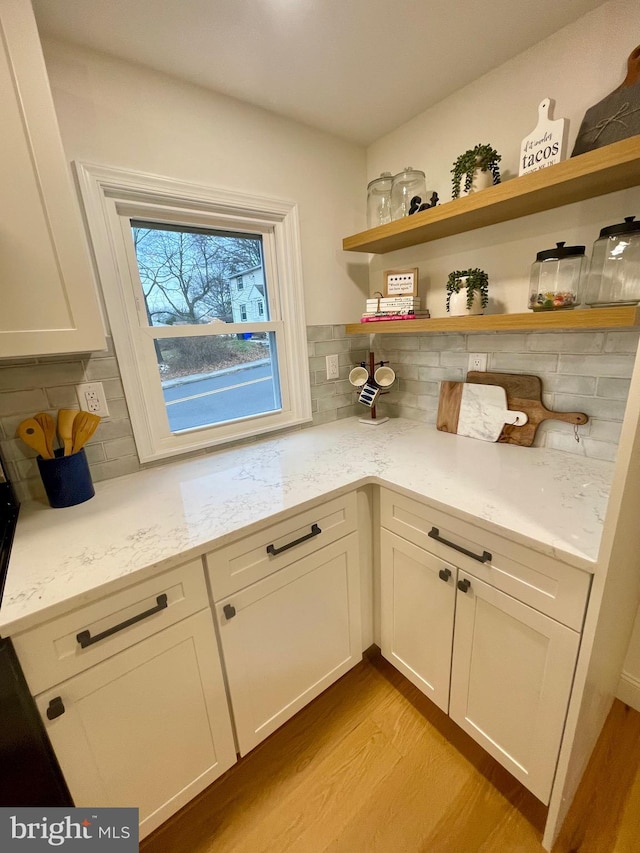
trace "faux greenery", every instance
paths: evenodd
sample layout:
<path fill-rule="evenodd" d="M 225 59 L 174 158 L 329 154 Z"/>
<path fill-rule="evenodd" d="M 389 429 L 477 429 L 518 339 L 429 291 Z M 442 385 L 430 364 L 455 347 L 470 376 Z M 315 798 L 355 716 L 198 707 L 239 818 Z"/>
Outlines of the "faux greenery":
<path fill-rule="evenodd" d="M 488 276 L 486 272 L 478 268 L 473 268 L 461 271 L 459 270 L 453 271 L 449 274 L 446 286 L 447 294 L 446 311 L 450 312 L 450 298 L 452 293 L 459 293 L 462 288 L 467 288 L 466 304 L 468 309 L 472 307 L 475 290 L 481 294 L 481 304 L 484 309 L 488 303 Z"/>
<path fill-rule="evenodd" d="M 470 189 L 473 182 L 474 173 L 477 169 L 491 172 L 494 185 L 502 182 L 498 165 L 502 157 L 495 149 L 488 144 L 477 144 L 473 149 L 469 149 L 459 156 L 454 163 L 451 172 L 453 176 L 453 190 L 452 194 L 454 199 L 459 199 L 462 177 L 465 176 L 464 188 L 467 193 Z"/>

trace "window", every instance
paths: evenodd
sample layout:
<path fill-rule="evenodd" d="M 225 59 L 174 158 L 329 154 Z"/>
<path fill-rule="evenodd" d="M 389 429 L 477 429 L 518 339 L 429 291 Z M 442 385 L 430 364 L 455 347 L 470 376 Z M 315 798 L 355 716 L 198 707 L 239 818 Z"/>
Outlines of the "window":
<path fill-rule="evenodd" d="M 140 458 L 145 462 L 310 420 L 309 386 L 295 205 L 278 200 L 254 198 L 101 167 L 76 165 L 96 260 Z M 243 302 L 236 297 L 243 290 Z"/>

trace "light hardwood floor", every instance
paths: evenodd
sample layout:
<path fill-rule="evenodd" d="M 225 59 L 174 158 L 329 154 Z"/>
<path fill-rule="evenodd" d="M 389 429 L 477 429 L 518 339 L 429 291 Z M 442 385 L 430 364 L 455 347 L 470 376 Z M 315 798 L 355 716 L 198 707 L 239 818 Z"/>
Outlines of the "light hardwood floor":
<path fill-rule="evenodd" d="M 360 853 L 540 853 L 546 809 L 528 792 L 377 653 L 369 653 L 366 659 L 243 759 L 203 793 L 141 843 L 143 853 Z M 640 714 L 616 701 L 553 853 L 639 853 L 640 843 Z"/>

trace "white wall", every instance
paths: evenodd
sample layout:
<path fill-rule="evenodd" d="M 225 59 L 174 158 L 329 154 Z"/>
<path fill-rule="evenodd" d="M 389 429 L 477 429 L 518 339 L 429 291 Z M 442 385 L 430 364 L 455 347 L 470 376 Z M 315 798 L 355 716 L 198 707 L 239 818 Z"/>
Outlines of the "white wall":
<path fill-rule="evenodd" d="M 384 170 L 394 173 L 409 165 L 427 172 L 427 187 L 437 190 L 442 203 L 451 199 L 450 168 L 458 155 L 478 143 L 490 143 L 501 153 L 503 178 L 517 177 L 520 143 L 537 124 L 537 106 L 547 96 L 556 99 L 555 116 L 569 118 L 568 155 L 572 149 L 584 112 L 619 85 L 625 77 L 627 57 L 640 41 L 640 4 L 635 0 L 612 0 L 537 45 L 484 76 L 370 146 L 367 152 L 367 180 L 371 180 Z M 445 282 L 448 271 L 478 266 L 490 273 L 490 313 L 526 311 L 529 271 L 537 251 L 554 246 L 557 240 L 586 245 L 588 255 L 601 227 L 635 214 L 640 217 L 640 189 L 634 189 L 396 252 L 374 258 L 371 263 L 370 291 L 381 288 L 384 269 L 420 266 L 421 292 L 433 316 L 445 316 Z M 640 704 L 640 614 L 625 663 L 621 698 Z"/>
<path fill-rule="evenodd" d="M 331 324 L 349 322 L 359 313 L 368 287 L 366 261 L 349 268 L 349 259 L 341 249 L 342 236 L 365 227 L 366 177 L 364 148 L 235 100 L 152 71 L 61 42 L 45 41 L 43 46 L 65 150 L 70 161 L 76 159 L 261 195 L 294 199 L 299 204 L 307 324 Z"/>
<path fill-rule="evenodd" d="M 451 167 L 458 155 L 478 143 L 491 143 L 502 155 L 501 169 L 504 178 L 517 176 L 520 143 L 537 124 L 538 104 L 547 96 L 556 99 L 555 116 L 569 118 L 569 155 L 585 111 L 619 85 L 625 77 L 627 57 L 640 41 L 640 4 L 635 0 L 612 0 L 464 88 L 373 144 L 367 151 L 367 176 L 369 181 L 385 169 L 395 174 L 407 165 L 426 171 L 428 188 L 436 189 L 443 203 L 451 199 Z M 419 265 L 422 292 L 433 317 L 446 315 L 444 282 L 450 270 L 479 266 L 488 272 L 490 280 L 490 313 L 526 311 L 529 271 L 537 251 L 555 246 L 556 241 L 586 245 L 588 255 L 601 226 L 620 221 L 623 215 L 640 214 L 640 190 L 633 190 L 530 217 L 378 257 L 372 261 L 371 290 L 380 289 L 383 269 Z"/>

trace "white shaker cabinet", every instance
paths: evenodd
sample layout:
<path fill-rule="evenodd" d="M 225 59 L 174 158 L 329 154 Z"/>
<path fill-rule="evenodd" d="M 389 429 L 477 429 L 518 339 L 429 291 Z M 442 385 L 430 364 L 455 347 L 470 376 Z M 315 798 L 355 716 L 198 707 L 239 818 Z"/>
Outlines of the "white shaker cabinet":
<path fill-rule="evenodd" d="M 356 526 L 356 495 L 352 493 L 295 516 L 207 555 L 207 563 L 240 755 L 244 755 L 362 659 L 359 546 Z M 228 591 L 235 577 L 236 591 Z M 250 577 L 255 582 L 244 586 Z"/>
<path fill-rule="evenodd" d="M 2 192 L 0 215 L 0 358 L 105 349 L 105 338 L 88 247 L 61 140 L 35 20 L 28 0 L 2 0 L 0 8 L 0 114 L 2 129 L 2 156 L 0 160 L 0 185 Z"/>
<path fill-rule="evenodd" d="M 568 705 L 580 638 L 578 633 L 464 572 L 459 572 L 456 608 L 449 716 L 544 803 L 548 804 Z"/>
<path fill-rule="evenodd" d="M 456 588 L 456 568 L 419 547 L 384 529 L 381 533 L 381 649 L 384 656 L 444 712 L 448 712 Z"/>
<path fill-rule="evenodd" d="M 217 643 L 201 560 L 197 560 L 15 637 L 15 644 L 47 732 L 76 806 L 126 806 L 139 808 L 140 834 L 143 838 L 229 768 L 237 760 Z"/>
<path fill-rule="evenodd" d="M 381 490 L 381 646 L 383 655 L 543 802 L 549 801 L 572 684 L 590 581 L 588 574 L 564 565 L 406 497 Z"/>

